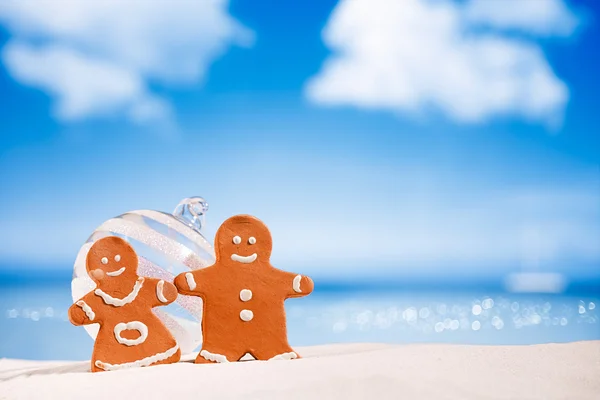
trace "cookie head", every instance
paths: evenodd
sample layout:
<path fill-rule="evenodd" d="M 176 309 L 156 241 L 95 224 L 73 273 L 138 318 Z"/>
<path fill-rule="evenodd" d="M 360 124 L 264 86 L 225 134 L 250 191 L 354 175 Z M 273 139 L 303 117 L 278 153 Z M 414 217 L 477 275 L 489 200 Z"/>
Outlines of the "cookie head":
<path fill-rule="evenodd" d="M 86 263 L 88 273 L 93 280 L 97 282 L 107 279 L 137 279 L 137 274 L 138 258 L 132 247 L 124 240 L 118 237 L 111 236 L 99 240 L 94 243 L 90 249 L 87 256 Z"/>
<path fill-rule="evenodd" d="M 224 262 L 242 265 L 248 265 L 268 263 L 271 254 L 272 244 L 271 234 L 265 224 L 257 218 L 249 215 L 237 215 L 226 220 L 220 227 L 217 232 L 215 240 L 215 248 L 217 259 Z"/>

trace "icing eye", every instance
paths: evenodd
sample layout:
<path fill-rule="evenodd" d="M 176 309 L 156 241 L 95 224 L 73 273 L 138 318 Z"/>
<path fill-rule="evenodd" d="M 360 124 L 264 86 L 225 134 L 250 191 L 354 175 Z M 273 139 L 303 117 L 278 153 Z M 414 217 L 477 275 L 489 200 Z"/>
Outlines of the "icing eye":
<path fill-rule="evenodd" d="M 236 245 L 241 243 L 241 237 L 239 236 L 234 236 L 233 241 L 234 245 L 235 243 Z"/>
<path fill-rule="evenodd" d="M 108 263 L 108 259 L 107 257 L 103 257 L 101 260 L 102 264 L 106 264 L 105 265 Z"/>
<path fill-rule="evenodd" d="M 250 245 L 251 244 L 252 245 L 256 243 L 256 238 L 254 237 L 250 237 L 248 241 Z"/>
<path fill-rule="evenodd" d="M 118 262 L 120 261 L 121 257 L 118 253 L 114 258 L 115 261 Z"/>

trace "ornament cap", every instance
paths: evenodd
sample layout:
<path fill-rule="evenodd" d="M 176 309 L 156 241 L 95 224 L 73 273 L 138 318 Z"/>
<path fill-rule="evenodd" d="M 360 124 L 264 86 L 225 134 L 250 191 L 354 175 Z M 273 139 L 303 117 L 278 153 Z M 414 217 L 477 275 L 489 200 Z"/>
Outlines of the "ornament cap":
<path fill-rule="evenodd" d="M 188 226 L 200 233 L 205 225 L 205 215 L 209 208 L 208 202 L 204 198 L 197 196 L 182 199 L 172 214 Z"/>

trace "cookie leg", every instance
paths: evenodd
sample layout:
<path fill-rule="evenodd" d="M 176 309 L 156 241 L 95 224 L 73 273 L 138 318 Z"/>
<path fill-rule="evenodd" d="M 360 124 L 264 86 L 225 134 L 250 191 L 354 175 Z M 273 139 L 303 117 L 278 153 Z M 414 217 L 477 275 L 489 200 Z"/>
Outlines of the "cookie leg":
<path fill-rule="evenodd" d="M 281 346 L 268 349 L 256 349 L 251 352 L 257 360 L 286 360 L 297 359 L 301 358 L 299 354 L 293 350 L 290 346 Z"/>
<path fill-rule="evenodd" d="M 200 364 L 209 363 L 219 363 L 234 362 L 239 360 L 242 356 L 236 351 L 228 350 L 228 351 L 216 349 L 209 349 L 203 348 L 199 353 L 194 363 Z"/>
<path fill-rule="evenodd" d="M 98 367 L 95 362 L 96 361 L 94 357 L 92 357 L 90 364 L 90 371 L 93 372 L 102 372 L 105 370 L 103 369 Z"/>

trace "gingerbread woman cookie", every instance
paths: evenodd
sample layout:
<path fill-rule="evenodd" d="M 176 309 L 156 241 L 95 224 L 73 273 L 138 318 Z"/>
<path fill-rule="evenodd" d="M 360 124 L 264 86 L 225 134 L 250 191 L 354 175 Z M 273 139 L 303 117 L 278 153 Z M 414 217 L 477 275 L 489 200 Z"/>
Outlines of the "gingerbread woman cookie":
<path fill-rule="evenodd" d="M 314 287 L 313 281 L 308 277 L 276 269 L 270 263 L 272 241 L 270 233 L 266 226 L 257 218 L 246 215 L 240 215 L 229 218 L 221 225 L 217 232 L 215 241 L 216 261 L 213 266 L 178 275 L 173 281 L 181 294 L 200 296 L 203 300 L 203 345 L 195 363 L 238 361 L 248 353 L 258 360 L 283 359 L 299 358 L 298 354 L 288 345 L 284 301 L 288 298 L 305 296 L 311 293 Z"/>
<path fill-rule="evenodd" d="M 73 325 L 101 324 L 94 346 L 91 363 L 92 372 L 104 371 L 171 363 L 179 361 L 180 353 L 177 343 L 169 331 L 152 311 L 153 307 L 169 304 L 177 298 L 177 291 L 174 284 L 157 279 L 137 276 L 138 258 L 132 247 L 123 239 L 116 237 L 106 237 L 95 242 L 87 255 L 86 264 L 88 273 L 97 285 L 96 289 L 87 294 L 70 307 L 68 315 Z"/>

